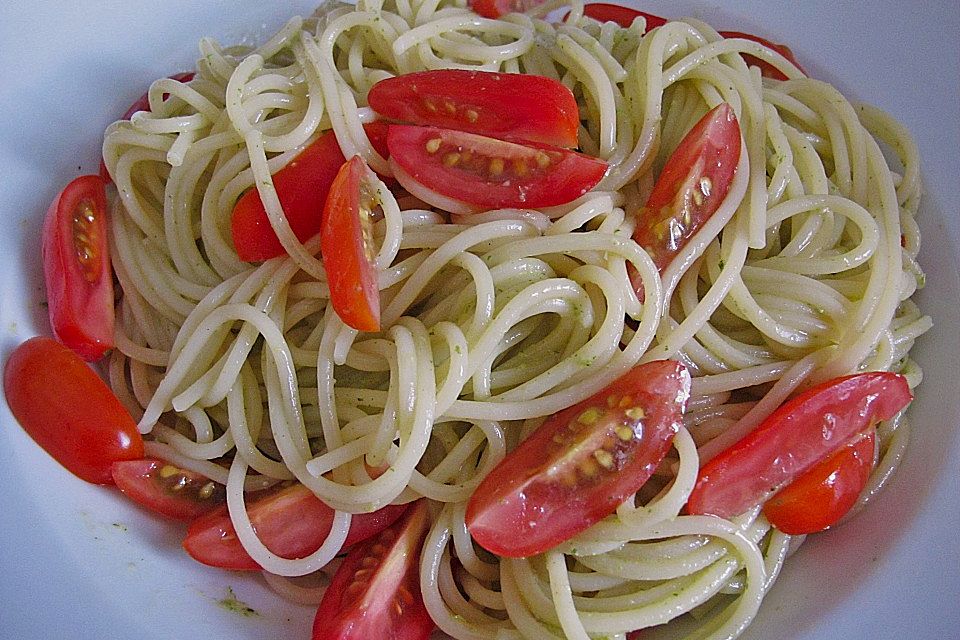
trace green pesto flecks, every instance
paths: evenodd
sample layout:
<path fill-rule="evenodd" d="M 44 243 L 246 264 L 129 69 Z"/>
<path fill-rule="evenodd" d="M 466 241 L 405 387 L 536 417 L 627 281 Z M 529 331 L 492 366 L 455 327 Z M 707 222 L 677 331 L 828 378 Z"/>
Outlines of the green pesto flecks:
<path fill-rule="evenodd" d="M 231 586 L 227 586 L 227 596 L 217 601 L 217 605 L 226 610 L 232 612 L 244 617 L 255 617 L 260 615 L 258 612 L 245 603 L 237 599 L 236 595 Z"/>

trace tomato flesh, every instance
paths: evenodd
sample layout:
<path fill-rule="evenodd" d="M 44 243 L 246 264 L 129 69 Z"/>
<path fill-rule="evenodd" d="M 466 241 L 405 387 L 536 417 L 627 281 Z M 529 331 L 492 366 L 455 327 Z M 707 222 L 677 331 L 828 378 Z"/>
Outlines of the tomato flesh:
<path fill-rule="evenodd" d="M 729 193 L 741 152 L 741 134 L 739 124 L 731 106 L 722 102 L 700 119 L 685 136 L 668 159 L 638 219 L 633 238 L 649 255 L 661 273 L 683 248 L 689 240 L 711 217 Z M 643 293 L 638 278 L 633 277 L 638 293 Z"/>
<path fill-rule="evenodd" d="M 345 160 L 333 130 L 329 130 L 320 136 L 287 165 L 273 175 L 274 185 L 288 223 L 299 241 L 305 242 L 320 231 L 322 210 L 334 179 Z M 253 188 L 244 193 L 234 206 L 231 222 L 231 231 L 235 249 L 241 260 L 249 262 L 261 261 L 286 254 L 284 249 L 272 227 L 257 189 Z M 374 148 L 383 156 L 387 156 L 386 140 L 387 124 L 374 121 L 363 126 Z"/>
<path fill-rule="evenodd" d="M 371 173 L 359 155 L 342 166 L 331 186 L 323 212 L 321 239 L 321 254 L 327 274 L 332 304 L 336 313 L 345 324 L 360 331 L 378 332 L 380 325 L 380 299 L 375 260 L 375 248 L 373 243 L 371 210 L 376 205 L 376 196 L 370 184 Z"/>
<path fill-rule="evenodd" d="M 536 143 L 521 144 L 454 130 L 403 125 L 390 125 L 387 138 L 391 164 L 403 171 L 395 172 L 401 185 L 422 198 L 420 186 L 468 206 L 467 212 L 495 208 L 539 208 L 567 203 L 589 191 L 603 178 L 608 165 L 601 160 L 564 149 Z M 445 202 L 433 202 L 429 204 L 445 207 Z"/>
<path fill-rule="evenodd" d="M 113 463 L 111 472 L 114 482 L 125 495 L 135 502 L 155 512 L 176 520 L 191 521 L 212 511 L 225 502 L 225 487 L 200 474 L 180 468 L 161 460 L 148 458 L 140 460 L 130 460 Z"/>
<path fill-rule="evenodd" d="M 374 638 L 386 640 L 428 640 L 435 626 L 423 603 L 419 583 L 419 557 L 429 526 L 427 503 L 423 499 L 407 511 L 403 518 L 376 536 L 352 548 L 334 576 L 317 610 L 313 627 L 313 640 L 366 640 Z"/>
<path fill-rule="evenodd" d="M 629 28 L 637 17 L 644 17 L 646 24 L 646 32 L 665 24 L 669 21 L 659 16 L 620 5 L 605 3 L 592 3 L 584 5 L 584 15 L 601 22 L 613 22 L 625 28 Z"/>
<path fill-rule="evenodd" d="M 890 419 L 910 402 L 912 395 L 904 377 L 890 372 L 871 372 L 837 378 L 807 390 L 783 404 L 749 434 L 703 466 L 687 503 L 687 511 L 692 514 L 711 514 L 727 518 L 735 516 L 762 502 L 867 430 L 878 421 Z"/>
<path fill-rule="evenodd" d="M 474 540 L 489 551 L 506 557 L 525 557 L 547 551 L 610 514 L 644 484 L 667 453 L 680 426 L 690 388 L 690 375 L 682 364 L 672 361 L 656 361 L 636 367 L 603 391 L 553 416 L 495 467 L 471 496 L 466 511 L 466 523 Z"/>
<path fill-rule="evenodd" d="M 115 321 L 112 267 L 110 263 L 105 182 L 97 175 L 80 176 L 68 184 L 49 207 L 42 230 L 42 253 L 49 318 L 54 335 L 58 340 L 89 362 L 99 360 L 114 344 L 114 327 Z"/>
<path fill-rule="evenodd" d="M 783 532 L 792 535 L 808 534 L 822 531 L 836 524 L 856 503 L 868 481 L 873 467 L 876 444 L 875 430 L 870 430 L 844 446 L 829 457 L 816 465 L 781 490 L 765 503 L 764 512 L 771 524 Z"/>
<path fill-rule="evenodd" d="M 368 103 L 378 114 L 391 119 L 417 124 L 470 132 L 502 139 L 526 140 L 564 147 L 577 147 L 579 119 L 578 107 L 573 93 L 562 83 L 543 76 L 449 69 L 413 73 L 386 79 L 373 86 L 368 95 Z"/>
<path fill-rule="evenodd" d="M 4 389 L 7 403 L 17 420 L 34 441 L 71 473 L 89 482 L 100 484 L 112 484 L 111 467 L 115 461 L 143 458 L 143 440 L 132 418 L 104 381 L 71 350 L 48 337 L 34 337 L 21 344 L 11 354 L 4 368 Z"/>
<path fill-rule="evenodd" d="M 482 16 L 495 19 L 511 13 L 522 13 L 545 3 L 547 0 L 470 0 L 470 6 L 475 12 Z"/>
<path fill-rule="evenodd" d="M 305 557 L 317 550 L 326 539 L 336 512 L 302 484 L 293 484 L 257 497 L 248 503 L 247 510 L 251 523 L 259 538 L 268 549 L 279 556 L 290 559 Z M 183 546 L 189 555 L 203 564 L 234 570 L 261 570 L 260 566 L 247 553 L 238 539 L 225 505 L 194 521 L 188 530 Z M 390 505 L 372 513 L 353 515 L 344 546 L 349 546 L 376 534 L 394 522 L 406 510 L 404 505 Z"/>

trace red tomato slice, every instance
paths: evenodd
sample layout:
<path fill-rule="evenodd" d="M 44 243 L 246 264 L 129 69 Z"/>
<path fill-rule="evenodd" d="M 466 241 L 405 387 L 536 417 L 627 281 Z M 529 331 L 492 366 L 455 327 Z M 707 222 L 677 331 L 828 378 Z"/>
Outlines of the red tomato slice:
<path fill-rule="evenodd" d="M 372 173 L 358 154 L 342 166 L 331 186 L 323 212 L 321 238 L 321 254 L 327 274 L 332 305 L 337 314 L 344 323 L 360 331 L 378 332 L 380 324 L 380 301 L 372 233 L 371 209 L 376 205 L 375 193 L 369 183 Z"/>
<path fill-rule="evenodd" d="M 783 404 L 749 434 L 702 467 L 695 487 L 688 499 L 687 508 L 690 514 L 711 514 L 723 517 L 732 517 L 765 500 L 868 429 L 878 421 L 890 419 L 910 402 L 912 396 L 905 378 L 891 372 L 872 372 L 837 378 L 805 391 Z"/>
<path fill-rule="evenodd" d="M 637 17 L 643 17 L 646 21 L 646 32 L 665 24 L 669 21 L 659 16 L 619 5 L 606 3 L 592 3 L 584 5 L 584 15 L 602 22 L 613 22 L 625 28 L 629 28 Z"/>
<path fill-rule="evenodd" d="M 153 511 L 177 520 L 190 521 L 210 512 L 225 502 L 225 487 L 200 474 L 177 467 L 162 460 L 148 458 L 117 462 L 112 465 L 112 476 L 118 488 L 133 501 Z"/>
<path fill-rule="evenodd" d="M 783 488 L 764 505 L 764 512 L 770 522 L 782 532 L 793 535 L 807 534 L 822 531 L 834 525 L 854 506 L 868 481 L 873 467 L 876 444 L 875 430 L 871 430 L 852 441 Z"/>
<path fill-rule="evenodd" d="M 419 557 L 429 526 L 427 503 L 423 499 L 410 509 L 402 519 L 376 536 L 352 548 L 334 576 L 318 608 L 313 625 L 313 640 L 428 640 L 435 626 L 424 605 L 419 586 Z"/>
<path fill-rule="evenodd" d="M 519 13 L 527 11 L 540 5 L 545 3 L 547 0 L 470 0 L 470 6 L 477 13 L 482 16 L 495 19 L 510 13 Z"/>
<path fill-rule="evenodd" d="M 598 394 L 551 417 L 492 470 L 469 499 L 465 521 L 474 540 L 489 551 L 506 557 L 524 557 L 541 553 L 574 536 L 606 516 L 644 484 L 667 453 L 680 426 L 690 388 L 690 375 L 682 364 L 672 361 L 658 361 L 638 366 Z"/>
<path fill-rule="evenodd" d="M 132 418 L 103 380 L 72 351 L 48 337 L 35 337 L 19 345 L 11 354 L 4 368 L 4 388 L 7 404 L 25 431 L 49 454 L 70 472 L 89 482 L 100 484 L 112 484 L 111 465 L 117 461 L 143 458 L 143 440 Z"/>
<path fill-rule="evenodd" d="M 368 95 L 369 105 L 380 115 L 396 120 L 469 132 L 503 139 L 526 140 L 564 147 L 577 147 L 579 116 L 575 96 L 564 84 L 550 78 L 533 75 L 464 70 L 445 69 L 407 74 L 383 80 L 372 87 Z"/>
<path fill-rule="evenodd" d="M 314 495 L 307 487 L 298 483 L 259 496 L 247 504 L 248 515 L 258 536 L 266 547 L 279 556 L 290 559 L 305 557 L 317 550 L 327 538 L 335 513 L 333 509 Z M 261 570 L 260 566 L 247 553 L 238 539 L 226 508 L 223 507 L 194 521 L 189 528 L 183 546 L 189 555 L 203 564 L 234 570 Z M 344 547 L 349 546 L 376 534 L 396 521 L 406 509 L 406 505 L 389 505 L 373 513 L 353 515 Z"/>
<path fill-rule="evenodd" d="M 320 231 L 322 209 L 332 183 L 345 159 L 333 131 L 329 130 L 308 146 L 293 160 L 273 176 L 275 188 L 291 229 L 300 241 L 304 242 Z M 239 259 L 249 262 L 263 261 L 286 253 L 271 226 L 258 191 L 252 187 L 237 201 L 232 214 L 232 237 Z M 387 156 L 386 136 L 388 126 L 380 121 L 363 125 L 373 146 L 383 157 Z"/>
<path fill-rule="evenodd" d="M 468 213 L 491 208 L 539 208 L 567 203 L 589 191 L 603 178 L 608 165 L 601 160 L 564 149 L 536 143 L 520 144 L 459 131 L 429 127 L 390 125 L 387 138 L 391 164 L 401 185 L 422 199 L 431 192 L 440 196 L 426 202 L 447 209 L 451 200 L 464 206 L 453 213 Z"/>
<path fill-rule="evenodd" d="M 150 107 L 148 93 L 146 91 L 142 96 L 135 101 L 126 111 L 120 119 L 129 120 L 133 114 L 142 111 L 149 111 Z M 191 81 L 196 74 L 192 71 L 175 74 L 168 78 L 184 83 Z M 105 162 L 101 158 L 99 173 L 106 183 L 110 183 L 112 179 L 106 166 Z M 163 101 L 167 99 L 169 94 L 164 93 L 162 97 Z"/>
<path fill-rule="evenodd" d="M 764 38 L 752 34 L 734 31 L 720 31 L 719 34 L 725 38 L 741 38 L 751 40 L 777 52 L 787 59 L 799 69 L 803 71 L 791 49 L 786 45 L 774 43 Z M 759 66 L 762 76 L 780 80 L 786 80 L 787 76 L 778 69 L 769 63 L 754 56 L 747 54 L 741 54 L 745 61 L 750 66 Z"/>
<path fill-rule="evenodd" d="M 741 149 L 741 134 L 739 124 L 731 106 L 726 103 L 722 103 L 709 112 L 688 132 L 668 159 L 639 217 L 633 238 L 650 256 L 661 273 L 692 237 L 713 214 L 727 196 L 739 161 Z M 642 294 L 639 278 L 633 277 L 638 294 Z"/>
<path fill-rule="evenodd" d="M 77 177 L 61 192 L 49 207 L 43 226 L 42 251 L 49 317 L 55 338 L 89 361 L 99 360 L 114 344 L 114 321 L 113 277 L 109 254 L 107 208 L 104 182 L 97 174 Z"/>

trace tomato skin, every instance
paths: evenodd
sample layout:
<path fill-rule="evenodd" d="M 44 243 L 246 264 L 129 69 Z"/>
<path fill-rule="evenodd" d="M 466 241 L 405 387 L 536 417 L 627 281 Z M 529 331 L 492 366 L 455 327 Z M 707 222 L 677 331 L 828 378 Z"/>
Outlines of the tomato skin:
<path fill-rule="evenodd" d="M 301 242 L 305 242 L 320 231 L 322 209 L 335 177 L 345 160 L 333 130 L 328 130 L 307 147 L 293 160 L 273 175 L 274 186 L 291 229 Z M 239 198 L 232 213 L 231 230 L 234 246 L 240 259 L 247 262 L 261 261 L 286 254 L 284 249 L 271 226 L 257 188 L 251 188 Z M 381 122 L 365 123 L 364 128 L 373 146 L 383 157 L 387 156 L 386 140 L 387 124 Z"/>
<path fill-rule="evenodd" d="M 149 96 L 149 92 L 144 92 L 144 94 L 133 103 L 126 111 L 121 118 L 123 120 L 128 120 L 136 113 L 140 111 L 150 111 Z M 190 82 L 194 78 L 195 73 L 191 71 L 174 74 L 168 78 L 184 83 Z M 112 179 L 106 166 L 105 162 L 101 159 L 99 170 L 99 174 L 106 184 L 112 183 Z M 162 98 L 166 100 L 169 94 L 163 94 Z"/>
<path fill-rule="evenodd" d="M 98 175 L 85 175 L 71 181 L 51 204 L 45 218 L 42 233 L 42 252 L 49 317 L 53 332 L 58 340 L 89 362 L 99 360 L 114 344 L 114 328 L 115 320 L 112 267 L 110 262 L 105 184 Z"/>
<path fill-rule="evenodd" d="M 323 211 L 321 238 L 321 254 L 327 274 L 330 291 L 330 299 L 336 313 L 345 324 L 360 331 L 376 332 L 380 326 L 380 299 L 372 236 L 371 210 L 374 200 L 369 184 L 371 173 L 358 155 L 342 166 L 331 186 Z"/>
<path fill-rule="evenodd" d="M 495 19 L 514 12 L 524 12 L 543 4 L 547 0 L 470 0 L 470 6 L 475 12 L 482 16 Z"/>
<path fill-rule="evenodd" d="M 261 541 L 274 553 L 285 558 L 302 558 L 316 551 L 325 540 L 330 530 L 335 513 L 333 509 L 314 495 L 307 487 L 298 483 L 276 490 L 270 490 L 248 502 L 247 509 L 250 520 Z M 225 505 L 192 522 L 182 545 L 191 557 L 203 564 L 233 570 L 261 570 L 260 566 L 249 556 L 238 539 Z M 353 515 L 344 547 L 349 546 L 374 535 L 394 522 L 406 509 L 405 505 L 389 505 L 373 513 Z"/>
<path fill-rule="evenodd" d="M 618 5 L 605 3 L 593 3 L 584 5 L 584 15 L 602 22 L 613 22 L 625 28 L 629 28 L 635 19 L 642 16 L 646 19 L 646 32 L 668 23 L 667 19 L 649 13 Z M 803 71 L 791 49 L 787 45 L 774 43 L 762 37 L 748 33 L 736 31 L 718 31 L 719 35 L 725 38 L 742 38 L 756 42 L 781 54 L 799 69 Z M 754 56 L 747 54 L 742 54 L 745 61 L 749 66 L 759 66 L 762 76 L 785 81 L 788 77 L 771 64 Z"/>
<path fill-rule="evenodd" d="M 674 361 L 657 361 L 637 366 L 600 393 L 554 415 L 501 461 L 479 485 L 467 504 L 466 524 L 475 541 L 491 552 L 508 557 L 526 557 L 546 551 L 606 517 L 645 483 L 668 451 L 680 425 L 690 390 L 690 375 L 683 365 Z"/>
<path fill-rule="evenodd" d="M 764 513 L 772 525 L 784 533 L 795 535 L 814 533 L 825 530 L 838 522 L 856 503 L 868 481 L 873 467 L 876 444 L 875 430 L 871 430 L 853 440 L 786 486 L 764 504 Z"/>
<path fill-rule="evenodd" d="M 104 381 L 71 350 L 47 337 L 34 337 L 19 345 L 11 354 L 4 368 L 4 389 L 7 403 L 16 419 L 35 442 L 70 472 L 88 482 L 99 484 L 112 484 L 111 467 L 115 461 L 143 458 L 143 440 L 132 418 Z"/>
<path fill-rule="evenodd" d="M 531 141 L 563 147 L 576 147 L 578 143 L 579 114 L 576 100 L 572 92 L 560 82 L 543 76 L 453 69 L 443 69 L 406 74 L 381 81 L 372 87 L 368 95 L 369 105 L 380 115 L 395 120 L 469 132 L 502 139 Z"/>
<path fill-rule="evenodd" d="M 725 38 L 741 38 L 751 40 L 777 52 L 787 59 L 795 66 L 802 71 L 804 70 L 797 61 L 795 55 L 787 45 L 774 43 L 762 37 L 747 33 L 734 31 L 719 31 L 718 33 Z M 778 80 L 788 80 L 787 76 L 778 69 L 769 63 L 754 56 L 747 54 L 741 54 L 748 66 L 759 66 L 762 76 Z"/>
<path fill-rule="evenodd" d="M 700 119 L 685 136 L 665 164 L 644 207 L 639 214 L 633 238 L 650 256 L 660 272 L 664 270 L 692 237 L 712 216 L 728 194 L 740 158 L 741 148 L 741 134 L 739 124 L 731 106 L 722 102 Z M 639 297 L 643 299 L 642 285 L 635 271 L 631 270 L 631 276 Z"/>
<path fill-rule="evenodd" d="M 869 428 L 878 421 L 890 419 L 910 402 L 912 396 L 905 378 L 891 372 L 872 372 L 836 378 L 812 388 L 787 401 L 750 433 L 702 467 L 696 484 L 686 504 L 690 514 L 711 514 L 727 518 L 736 516 L 780 490 Z"/>
<path fill-rule="evenodd" d="M 409 509 L 403 518 L 376 536 L 353 547 L 335 574 L 319 606 L 314 620 L 312 640 L 428 640 L 435 626 L 424 605 L 419 584 L 419 555 L 429 527 L 427 503 L 422 499 Z"/>
<path fill-rule="evenodd" d="M 404 125 L 390 125 L 387 138 L 391 165 L 403 169 L 396 174 L 402 185 L 420 197 L 416 190 L 418 185 L 446 197 L 467 205 L 468 209 L 457 213 L 466 213 L 495 208 L 539 208 L 567 203 L 589 191 L 603 178 L 608 165 L 601 160 L 561 148 L 535 143 L 521 144 L 454 130 Z M 404 183 L 411 180 L 416 183 L 412 188 Z"/>
<path fill-rule="evenodd" d="M 146 458 L 116 462 L 112 465 L 111 473 L 116 486 L 131 500 L 157 513 L 176 520 L 191 521 L 214 510 L 225 502 L 225 487 L 200 474 L 176 467 L 162 460 Z"/>
<path fill-rule="evenodd" d="M 619 5 L 607 3 L 592 3 L 584 5 L 584 15 L 602 22 L 613 22 L 625 28 L 629 28 L 637 17 L 643 17 L 646 21 L 646 32 L 668 23 L 667 19 L 656 15 Z"/>

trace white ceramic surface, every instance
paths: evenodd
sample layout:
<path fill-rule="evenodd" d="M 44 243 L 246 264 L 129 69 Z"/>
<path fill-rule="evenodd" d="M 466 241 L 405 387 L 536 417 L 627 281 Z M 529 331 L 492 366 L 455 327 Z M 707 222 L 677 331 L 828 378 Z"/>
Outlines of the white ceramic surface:
<path fill-rule="evenodd" d="M 710 20 L 716 27 L 750 31 L 790 44 L 810 74 L 835 82 L 849 95 L 881 106 L 903 121 L 919 141 L 928 192 L 922 208 L 923 263 L 929 279 L 918 300 L 937 325 L 916 349 L 927 376 L 912 412 L 915 433 L 906 461 L 887 490 L 871 508 L 840 529 L 812 538 L 787 567 L 746 637 L 753 639 L 944 639 L 960 637 L 960 483 L 958 479 L 960 408 L 958 259 L 960 180 L 960 10 L 954 2 L 837 1 L 775 2 L 770 1 L 646 3 L 645 9 L 668 16 L 690 15 Z M 198 38 L 209 34 L 226 42 L 263 37 L 293 13 L 309 11 L 308 1 L 274 3 L 222 0 L 147 2 L 45 0 L 0 5 L 0 215 L 0 361 L 24 338 L 47 331 L 40 273 L 38 233 L 43 212 L 60 187 L 76 175 L 97 171 L 101 131 L 155 78 L 192 67 Z M 27 438 L 0 402 L 0 637 L 26 640 L 67 637 L 77 640 L 108 638 L 234 640 L 308 637 L 312 610 L 282 602 L 255 576 L 225 573 L 197 565 L 179 550 L 180 529 L 134 508 L 111 490 L 82 483 L 61 469 Z M 217 603 L 232 592 L 259 613 L 245 618 Z"/>

